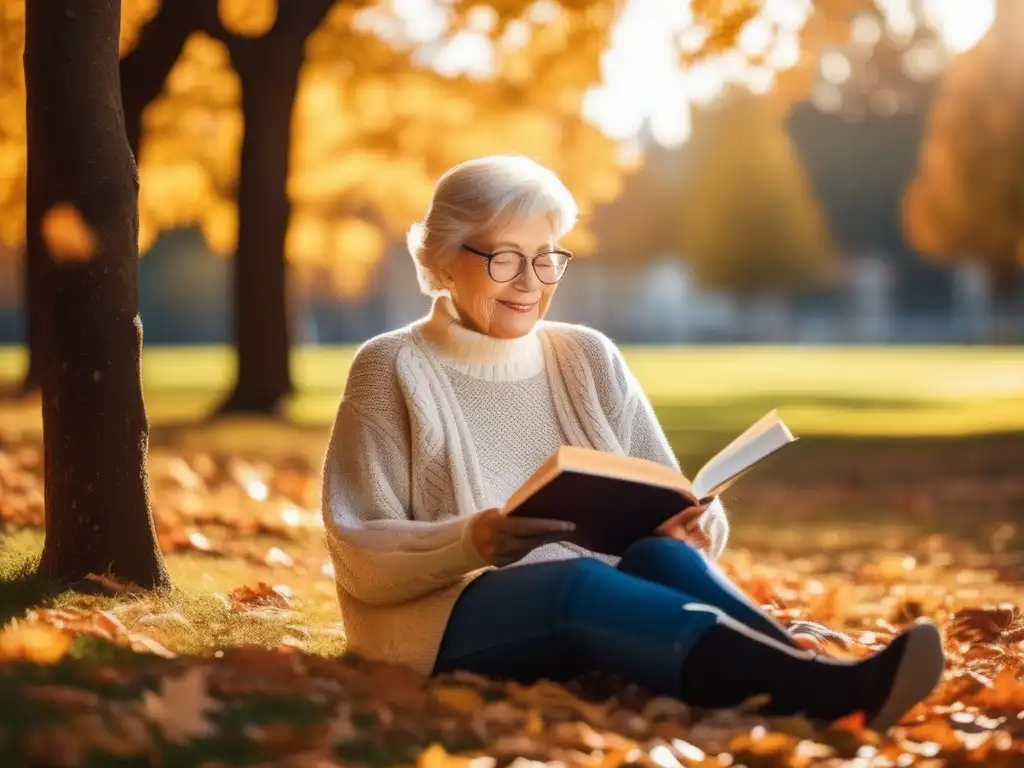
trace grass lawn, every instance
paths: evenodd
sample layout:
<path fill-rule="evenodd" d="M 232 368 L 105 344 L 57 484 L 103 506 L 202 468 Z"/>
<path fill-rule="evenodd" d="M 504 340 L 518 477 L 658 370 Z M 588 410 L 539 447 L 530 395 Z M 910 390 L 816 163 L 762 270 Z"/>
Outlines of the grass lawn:
<path fill-rule="evenodd" d="M 628 362 L 662 415 L 667 431 L 710 431 L 727 433 L 740 429 L 772 407 L 779 407 L 788 423 L 801 435 L 886 436 L 960 435 L 1024 430 L 1024 352 L 1015 348 L 920 347 L 894 348 L 730 347 L 655 348 L 630 346 L 625 352 Z M 230 383 L 234 363 L 226 348 L 147 348 L 143 368 L 148 408 L 155 425 L 203 416 Z M 295 378 L 300 393 L 291 409 L 291 417 L 300 424 L 325 425 L 331 421 L 354 350 L 349 347 L 299 349 L 294 356 Z M 24 361 L 19 350 L 0 347 L 0 382 L 15 381 Z"/>
<path fill-rule="evenodd" d="M 751 422 L 776 406 L 802 441 L 737 483 L 727 498 L 735 530 L 724 565 L 750 593 L 788 618 L 808 617 L 868 635 L 913 612 L 948 619 L 965 606 L 1024 601 L 1020 512 L 1024 503 L 1024 353 L 1016 348 L 634 348 L 626 349 L 628 361 L 648 393 L 684 468 L 691 472 Z M 176 591 L 166 597 L 51 594 L 29 574 L 42 542 L 38 526 L 5 523 L 3 473 L 0 477 L 0 622 L 23 615 L 26 607 L 44 605 L 87 640 L 76 640 L 79 655 L 110 652 L 88 644 L 99 637 L 130 646 L 147 638 L 173 653 L 209 657 L 249 643 L 267 649 L 291 647 L 318 657 L 340 655 L 345 645 L 330 569 L 317 520 L 319 463 L 353 349 L 297 350 L 294 369 L 301 393 L 291 406 L 291 425 L 239 419 L 217 424 L 189 424 L 213 406 L 230 381 L 233 363 L 224 349 L 153 349 L 145 352 L 144 381 L 152 428 L 151 475 L 154 509 Z M 6 438 L 18 451 L 39 445 L 38 402 L 0 404 L 0 460 Z M 0 349 L 0 382 L 15 381 L 22 362 L 19 352 Z M 225 755 L 252 737 L 239 728 Z M 31 458 L 24 460 L 24 476 L 37 477 Z M 992 660 L 958 660 L 959 668 Z M 974 666 L 977 674 L 994 674 L 991 666 Z M 254 596 L 232 591 L 246 586 L 255 588 Z M 376 757 L 355 762 L 387 764 Z M 758 764 L 756 750 L 745 764 Z"/>

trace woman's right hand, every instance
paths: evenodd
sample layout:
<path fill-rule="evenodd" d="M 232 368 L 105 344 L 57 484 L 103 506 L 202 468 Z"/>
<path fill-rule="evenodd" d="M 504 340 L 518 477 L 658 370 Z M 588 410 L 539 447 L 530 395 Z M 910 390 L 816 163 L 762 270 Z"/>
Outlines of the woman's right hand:
<path fill-rule="evenodd" d="M 562 540 L 575 529 L 575 524 L 566 521 L 531 518 L 521 518 L 503 514 L 500 509 L 494 508 L 478 513 L 470 523 L 470 535 L 472 543 L 484 560 L 493 565 L 500 567 L 516 562 L 533 550 L 545 544 Z"/>

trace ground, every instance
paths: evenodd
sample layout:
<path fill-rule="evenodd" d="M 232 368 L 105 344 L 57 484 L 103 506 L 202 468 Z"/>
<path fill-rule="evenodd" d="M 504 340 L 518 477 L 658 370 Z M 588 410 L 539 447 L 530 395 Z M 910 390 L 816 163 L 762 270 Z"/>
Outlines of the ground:
<path fill-rule="evenodd" d="M 104 764 L 116 754 L 124 764 L 405 764 L 485 767 L 478 755 L 596 765 L 910 765 L 937 756 L 951 764 L 1024 765 L 1024 684 L 1019 681 L 1024 635 L 1020 515 L 1024 498 L 1024 361 L 1016 349 L 633 349 L 626 356 L 648 393 L 685 468 L 692 471 L 764 412 L 775 406 L 802 440 L 737 484 L 727 499 L 735 532 L 723 565 L 751 595 L 785 622 L 806 617 L 847 632 L 849 644 L 828 649 L 838 655 L 866 654 L 920 614 L 936 619 L 945 632 L 951 663 L 942 687 L 906 724 L 883 739 L 860 729 L 855 719 L 828 730 L 735 712 L 707 716 L 607 681 L 581 681 L 572 691 L 555 686 L 505 687 L 467 677 L 427 684 L 404 670 L 343 658 L 344 640 L 318 510 L 318 465 L 352 350 L 300 351 L 295 360 L 301 392 L 290 411 L 291 425 L 241 421 L 202 426 L 195 421 L 216 401 L 230 374 L 230 359 L 220 350 L 153 350 L 144 358 L 147 401 L 153 425 L 151 468 L 154 512 L 176 591 L 162 598 L 140 595 L 118 584 L 97 585 L 98 595 L 50 595 L 28 574 L 42 542 L 38 403 L 0 405 L 0 623 L 13 619 L 0 638 L 0 753 L 55 765 Z M 0 381 L 13 380 L 21 360 L 0 350 Z"/>

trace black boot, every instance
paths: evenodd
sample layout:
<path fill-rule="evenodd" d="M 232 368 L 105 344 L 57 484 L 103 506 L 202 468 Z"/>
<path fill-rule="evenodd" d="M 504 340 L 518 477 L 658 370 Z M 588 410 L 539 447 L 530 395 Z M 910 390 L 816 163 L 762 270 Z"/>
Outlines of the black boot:
<path fill-rule="evenodd" d="M 944 657 L 940 635 L 934 624 L 922 622 L 900 635 L 885 649 L 866 659 L 854 661 L 834 660 L 791 648 L 722 615 L 715 626 L 702 635 L 688 656 L 681 673 L 680 699 L 694 706 L 712 708 L 735 707 L 758 695 L 767 694 L 769 701 L 760 711 L 767 715 L 804 715 L 813 720 L 832 721 L 859 711 L 864 713 L 867 726 L 877 731 L 883 731 L 897 722 L 912 707 L 930 694 L 939 681 L 944 667 Z"/>

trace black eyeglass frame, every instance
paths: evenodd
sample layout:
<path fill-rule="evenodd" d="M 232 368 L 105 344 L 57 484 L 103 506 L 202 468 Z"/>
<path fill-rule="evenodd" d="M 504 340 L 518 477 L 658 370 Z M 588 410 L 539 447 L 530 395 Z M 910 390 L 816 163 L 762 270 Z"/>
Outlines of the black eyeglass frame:
<path fill-rule="evenodd" d="M 487 260 L 487 269 L 489 277 L 495 282 L 501 284 L 512 282 L 520 277 L 525 272 L 528 261 L 538 279 L 545 285 L 556 285 L 563 279 L 574 256 L 572 252 L 562 249 L 552 249 L 538 254 L 532 258 L 514 249 L 504 249 L 490 253 L 475 248 L 466 244 L 462 244 L 461 249 L 481 257 Z M 536 259 L 554 254 L 566 256 L 565 266 L 557 280 L 550 282 L 541 277 L 535 266 Z M 520 267 L 514 275 L 506 280 L 497 280 L 494 276 L 491 269 L 492 259 L 501 254 L 516 254 L 520 259 Z"/>

